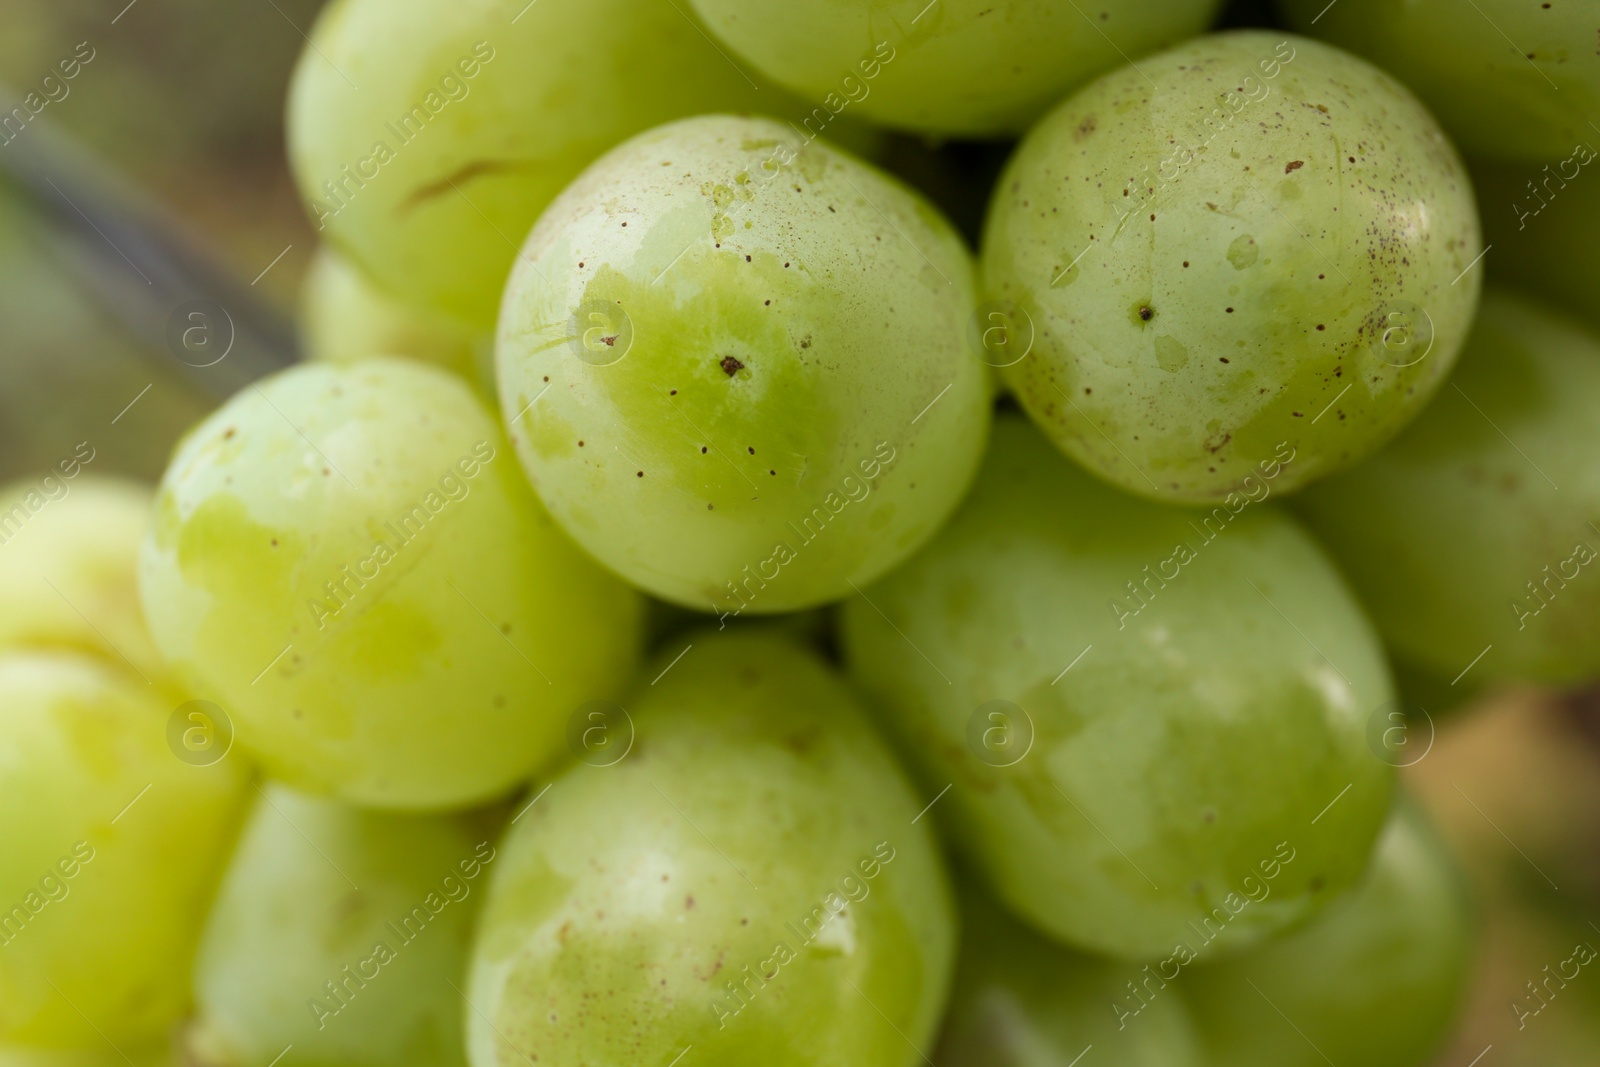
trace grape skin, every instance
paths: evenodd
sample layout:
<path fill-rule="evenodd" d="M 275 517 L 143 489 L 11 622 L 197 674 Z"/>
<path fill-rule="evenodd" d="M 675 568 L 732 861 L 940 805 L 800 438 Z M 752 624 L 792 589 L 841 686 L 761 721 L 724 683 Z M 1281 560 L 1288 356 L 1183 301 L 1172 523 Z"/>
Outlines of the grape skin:
<path fill-rule="evenodd" d="M 167 749 L 165 730 L 170 705 L 139 679 L 78 652 L 15 650 L 0 654 L 0 692 L 5 694 L 5 712 L 0 718 L 0 917 L 7 922 L 0 948 L 0 1042 L 48 1048 L 97 1048 L 105 1041 L 135 1045 L 156 1040 L 184 1013 L 190 1001 L 189 968 L 199 931 L 195 918 L 208 905 L 237 829 L 248 779 L 246 765 L 235 757 L 207 767 L 189 766 Z"/>
<path fill-rule="evenodd" d="M 569 534 L 600 561 L 658 598 L 725 615 L 790 611 L 839 599 L 903 559 L 934 532 L 965 491 L 982 452 L 988 413 L 983 364 L 965 345 L 972 302 L 970 257 L 949 225 L 919 195 L 822 141 L 799 147 L 793 130 L 772 120 L 709 116 L 664 126 L 616 148 L 562 195 L 534 229 L 507 288 L 497 352 L 502 411 L 534 489 Z"/>
<path fill-rule="evenodd" d="M 1451 385 L 1392 446 L 1360 466 L 1304 495 L 1298 502 L 1302 514 L 1340 564 L 1397 654 L 1450 680 L 1469 672 L 1464 684 L 1495 680 L 1574 685 L 1600 677 L 1600 581 L 1582 556 L 1600 554 L 1600 537 L 1589 523 L 1600 513 L 1600 477 L 1593 460 L 1600 448 L 1594 413 L 1600 402 L 1600 340 L 1591 330 L 1526 298 L 1490 289 Z"/>
<path fill-rule="evenodd" d="M 670 670 L 671 652 L 649 669 L 626 707 L 637 732 L 628 755 L 611 766 L 574 765 L 519 814 L 501 845 L 473 952 L 468 1025 L 469 1062 L 477 1067 L 516 1063 L 668 1063 L 692 1044 L 694 1061 L 709 1067 L 760 1062 L 780 1067 L 850 1063 L 910 1067 L 930 1045 L 946 996 L 954 948 L 953 913 L 942 865 L 927 822 L 912 823 L 925 801 L 915 795 L 850 691 L 811 654 L 770 636 L 706 632 Z M 831 897 L 845 907 L 830 920 Z M 747 982 L 742 1001 L 730 991 Z"/>
<path fill-rule="evenodd" d="M 1181 981 L 1214 1062 L 1239 1067 L 1316 1067 L 1330 1062 L 1378 1067 L 1411 1067 L 1431 1061 L 1459 1011 L 1471 969 L 1471 911 L 1463 875 L 1419 807 L 1404 801 L 1388 823 L 1363 882 L 1309 926 L 1234 959 L 1198 967 Z"/>
<path fill-rule="evenodd" d="M 1101 72 L 1204 30 L 1220 5 L 1214 0 L 1106 0 L 1094 8 L 1097 21 L 1054 0 L 909 0 L 774 2 L 767 0 L 690 0 L 709 29 L 768 76 L 832 112 L 850 109 L 881 123 L 926 133 L 971 137 L 1019 134 L 1065 94 Z"/>
<path fill-rule="evenodd" d="M 969 501 L 927 550 L 843 608 L 840 639 L 851 674 L 876 700 L 929 789 L 953 786 L 935 810 L 969 863 L 1016 913 L 1068 944 L 1132 960 L 1167 958 L 1179 942 L 1207 955 L 1232 951 L 1295 925 L 1357 879 L 1390 804 L 1393 776 L 1366 747 L 1366 720 L 1394 697 L 1377 639 L 1339 577 L 1307 535 L 1270 503 L 1247 504 L 1225 523 L 1209 513 L 1163 508 L 1114 492 L 1058 456 L 1025 420 L 998 419 L 989 457 Z M 1192 557 L 1166 582 L 1175 546 L 1185 542 Z M 1012 701 L 1009 726 L 983 710 L 994 700 Z M 1235 913 L 1224 923 L 1206 924 L 1218 906 Z M 1234 909 L 1226 898 L 1254 893 L 1258 899 Z M 1145 589 L 1142 608 L 1125 582 Z"/>
<path fill-rule="evenodd" d="M 1359 60 L 1311 40 L 1245 30 L 1201 38 L 1102 78 L 1067 101 L 1032 130 L 1002 176 L 985 231 L 982 266 L 986 296 L 1021 306 L 1037 335 L 1030 356 L 1001 371 L 1024 406 L 1063 450 L 1098 476 L 1134 493 L 1171 501 L 1216 502 L 1285 440 L 1298 455 L 1276 488 L 1300 487 L 1373 451 L 1409 421 L 1446 378 L 1475 310 L 1479 272 L 1456 280 L 1482 249 L 1467 173 L 1443 133 L 1402 85 Z M 1424 331 L 1433 343 L 1417 358 Z"/>
<path fill-rule="evenodd" d="M 537 505 L 490 415 L 457 378 L 413 362 L 377 358 L 347 367 L 313 364 L 286 371 L 235 397 L 182 441 L 163 480 L 141 562 L 140 593 L 156 643 L 175 666 L 204 685 L 236 720 L 239 738 L 270 774 L 303 789 L 378 807 L 418 809 L 468 805 L 503 793 L 557 756 L 567 715 L 583 701 L 613 695 L 636 660 L 641 626 L 639 597 L 581 556 Z"/>
<path fill-rule="evenodd" d="M 206 924 L 196 964 L 197 1017 L 186 1044 L 197 1067 L 260 1067 L 291 1047 L 279 1067 L 447 1067 L 466 1063 L 461 1038 L 463 1005 L 457 989 L 463 982 L 470 931 L 495 854 L 496 820 L 468 815 L 406 815 L 366 811 L 273 785 L 260 794 Z"/>

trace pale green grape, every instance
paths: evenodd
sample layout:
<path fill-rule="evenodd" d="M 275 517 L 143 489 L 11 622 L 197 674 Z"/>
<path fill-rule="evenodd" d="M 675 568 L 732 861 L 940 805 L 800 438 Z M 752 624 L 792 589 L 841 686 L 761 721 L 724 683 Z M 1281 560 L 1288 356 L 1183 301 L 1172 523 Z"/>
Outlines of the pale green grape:
<path fill-rule="evenodd" d="M 1371 868 L 1360 885 L 1309 926 L 1234 959 L 1198 967 L 1177 983 L 1189 997 L 1214 1063 L 1231 1067 L 1323 1067 L 1328 1063 L 1383 1067 L 1416 1067 L 1430 1062 L 1459 1009 L 1471 965 L 1471 917 L 1464 882 L 1447 850 L 1418 808 L 1402 803 L 1381 838 Z"/>
<path fill-rule="evenodd" d="M 186 1010 L 190 1000 L 189 969 L 200 927 L 242 813 L 247 773 L 237 756 L 202 768 L 182 761 L 167 748 L 168 705 L 141 679 L 80 653 L 13 650 L 0 655 L 0 870 L 0 1042 L 48 1048 L 98 1049 L 104 1042 L 136 1044 L 157 1040 Z"/>
<path fill-rule="evenodd" d="M 140 594 L 154 638 L 173 665 L 200 681 L 236 720 L 239 737 L 272 775 L 302 788 L 377 807 L 419 808 L 464 805 L 503 793 L 558 754 L 567 716 L 583 701 L 614 695 L 635 659 L 641 614 L 637 595 L 583 557 L 539 508 L 491 416 L 457 378 L 414 362 L 376 359 L 345 367 L 316 364 L 289 370 L 241 393 L 188 434 L 164 477 L 141 561 Z"/>
<path fill-rule="evenodd" d="M 516 817 L 493 870 L 471 962 L 468 1056 L 474 1067 L 530 1062 L 557 1067 L 582 1064 L 667 1064 L 685 1051 L 702 1067 L 858 1064 L 910 1067 L 931 1047 L 953 963 L 953 914 L 944 872 L 927 822 L 913 822 L 926 801 L 913 792 L 847 687 L 810 654 L 770 636 L 705 632 L 676 665 L 663 655 L 625 707 L 632 724 L 627 754 L 605 766 L 578 764 L 559 776 Z"/>
<path fill-rule="evenodd" d="M 1596 51 L 1597 26 L 1591 4 L 1561 0 L 1473 0 L 1467 5 L 1451 0 L 1279 0 L 1293 26 L 1358 53 L 1402 79 L 1425 102 L 1464 151 L 1496 158 L 1551 162 L 1567 156 L 1576 141 L 1598 143 L 1589 122 L 1600 115 L 1600 64 Z"/>
<path fill-rule="evenodd" d="M 151 488 L 129 481 L 89 474 L 76 465 L 73 478 L 58 472 L 0 487 L 0 647 L 28 646 L 73 648 L 93 653 L 155 681 L 167 673 L 140 615 L 136 581 L 138 549 L 150 511 Z"/>
<path fill-rule="evenodd" d="M 487 333 L 411 302 L 405 302 L 382 292 L 347 260 L 327 245 L 318 252 L 307 275 L 302 300 L 304 335 L 309 358 L 347 364 L 376 356 L 403 356 L 440 366 L 474 382 L 492 379 L 492 343 Z"/>
<path fill-rule="evenodd" d="M 1301 511 L 1350 578 L 1395 653 L 1447 679 L 1504 680 L 1576 685 L 1600 677 L 1600 499 L 1600 428 L 1593 415 L 1600 402 L 1600 337 L 1532 301 L 1490 290 L 1452 382 L 1414 425 L 1381 454 L 1302 497 Z"/>
<path fill-rule="evenodd" d="M 1103 71 L 1205 30 L 1219 5 L 1216 0 L 1105 0 L 1087 11 L 1052 0 L 817 0 L 777 3 L 770 0 L 690 0 L 708 28 L 764 74 L 818 103 L 811 124 L 824 126 L 833 114 L 858 113 L 885 124 L 931 133 L 979 137 L 1019 133 L 1069 91 Z"/>
<path fill-rule="evenodd" d="M 274 786 L 261 794 L 208 920 L 197 959 L 195 985 L 200 1012 L 187 1040 L 191 1058 L 199 1067 L 262 1067 L 283 1053 L 278 1067 L 442 1067 L 464 1063 L 461 998 L 471 925 L 494 859 L 498 827 L 488 819 L 456 815 L 404 815 L 370 812 Z"/>
<path fill-rule="evenodd" d="M 930 793 L 951 786 L 934 811 L 995 893 L 1024 918 L 1067 943 L 1126 958 L 1167 958 L 1181 944 L 1197 956 L 1232 951 L 1299 922 L 1358 878 L 1390 804 L 1393 774 L 1367 745 L 1367 722 L 1394 697 L 1376 637 L 1340 578 L 1306 534 L 1268 502 L 1288 464 L 1276 461 L 1253 474 L 1247 493 L 1209 511 L 1166 509 L 1110 490 L 1058 455 L 1025 419 L 999 419 L 989 457 L 969 501 L 927 550 L 843 607 L 840 639 L 853 676 L 877 698 Z"/>
<path fill-rule="evenodd" d="M 1297 451 L 1275 488 L 1297 488 L 1372 451 L 1400 429 L 1442 383 L 1467 332 L 1477 299 L 1478 272 L 1457 279 L 1482 249 L 1466 171 L 1436 124 L 1399 83 L 1359 60 L 1313 41 L 1251 30 L 1205 37 L 1106 76 L 1064 103 L 1031 132 L 1001 179 L 986 229 L 983 262 L 986 295 L 1021 307 L 1036 334 L 1030 354 L 1003 371 L 1024 407 L 1059 447 L 1099 476 L 1137 494 L 1172 500 L 1215 502 L 1231 492 L 1284 441 Z"/>
<path fill-rule="evenodd" d="M 498 299 L 518 246 L 549 201 L 594 159 L 627 137 L 665 121 L 706 111 L 776 109 L 784 104 L 777 91 L 758 89 L 675 4 L 658 0 L 592 0 L 531 3 L 521 0 L 337 0 L 320 16 L 291 85 L 288 115 L 289 150 L 297 183 L 317 229 L 396 295 L 449 312 L 486 330 L 492 328 Z"/>
<path fill-rule="evenodd" d="M 1565 312 L 1586 318 L 1593 328 L 1600 328 L 1600 303 L 1594 296 L 1600 277 L 1600 171 L 1593 148 L 1576 153 L 1566 152 L 1540 165 L 1524 163 L 1472 161 L 1471 170 L 1482 214 L 1485 242 L 1491 248 L 1483 263 L 1491 282 L 1516 288 L 1559 305 Z M 1589 142 L 1600 148 L 1600 135 Z"/>
<path fill-rule="evenodd" d="M 1199 1067 L 1202 1061 L 1189 1011 L 1177 993 L 1153 998 L 1135 1022 L 1118 1016 L 1115 1007 L 1130 996 L 1125 984 L 1144 977 L 1133 965 L 1099 960 L 1051 944 L 1007 915 L 993 899 L 970 888 L 963 894 L 961 946 L 957 974 L 939 1048 L 931 1059 L 942 1067 L 1064 1067 L 1093 1048 L 1098 1062 L 1128 1067 Z"/>
<path fill-rule="evenodd" d="M 803 146 L 790 128 L 769 120 L 708 115 L 652 130 L 609 153 L 558 199 L 533 231 L 507 288 L 497 351 L 502 411 L 535 489 L 562 526 L 595 557 L 653 595 L 726 615 L 788 611 L 840 598 L 904 558 L 935 531 L 963 494 L 982 452 L 988 413 L 983 364 L 966 343 L 973 306 L 970 260 L 958 237 L 926 201 L 878 171 L 820 142 Z"/>

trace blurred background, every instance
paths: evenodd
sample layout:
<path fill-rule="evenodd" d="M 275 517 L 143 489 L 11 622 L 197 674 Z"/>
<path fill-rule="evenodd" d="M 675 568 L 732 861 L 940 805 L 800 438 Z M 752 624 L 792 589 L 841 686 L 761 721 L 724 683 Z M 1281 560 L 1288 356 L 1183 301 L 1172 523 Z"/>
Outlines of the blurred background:
<path fill-rule="evenodd" d="M 8 114 L 66 59 L 77 58 L 79 74 L 50 88 L 42 111 L 0 128 L 0 482 L 41 473 L 85 439 L 94 444 L 97 470 L 155 480 L 177 438 L 203 413 L 250 378 L 296 356 L 295 318 L 300 288 L 318 243 L 296 200 L 284 158 L 282 116 L 286 84 L 321 0 L 123 0 L 7 1 L 0 38 L 0 100 Z M 1415 730 L 1410 782 L 1445 830 L 1471 875 L 1482 923 L 1473 992 L 1440 1067 L 1600 1064 L 1600 976 L 1585 970 L 1534 1016 L 1519 1021 L 1515 999 L 1537 1008 L 1527 988 L 1584 944 L 1600 941 L 1600 696 L 1526 691 L 1461 694 L 1446 686 L 1421 700 L 1432 722 Z M 929 144 L 904 137 L 886 145 L 880 160 L 938 200 L 972 238 L 988 185 L 1006 155 L 1006 145 Z M 1247 1 L 1230 8 L 1225 25 L 1273 25 L 1271 8 Z M 1491 254 L 1487 272 L 1505 284 L 1528 283 L 1525 272 Z M 1543 292 L 1593 316 L 1588 294 L 1552 292 Z M 1480 167 L 1480 196 L 1496 175 Z"/>

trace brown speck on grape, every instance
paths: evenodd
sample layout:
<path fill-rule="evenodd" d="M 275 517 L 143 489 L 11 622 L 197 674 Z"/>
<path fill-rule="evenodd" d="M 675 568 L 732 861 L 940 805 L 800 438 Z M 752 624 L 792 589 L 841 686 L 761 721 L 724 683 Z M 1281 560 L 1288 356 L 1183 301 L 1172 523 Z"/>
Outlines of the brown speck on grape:
<path fill-rule="evenodd" d="M 1296 160 L 1286 164 L 1285 169 L 1285 174 L 1291 173 L 1296 170 L 1304 166 L 1304 161 Z"/>
<path fill-rule="evenodd" d="M 731 378 L 740 370 L 744 369 L 745 364 L 737 358 L 730 355 L 721 358 L 719 365 L 724 372 Z"/>

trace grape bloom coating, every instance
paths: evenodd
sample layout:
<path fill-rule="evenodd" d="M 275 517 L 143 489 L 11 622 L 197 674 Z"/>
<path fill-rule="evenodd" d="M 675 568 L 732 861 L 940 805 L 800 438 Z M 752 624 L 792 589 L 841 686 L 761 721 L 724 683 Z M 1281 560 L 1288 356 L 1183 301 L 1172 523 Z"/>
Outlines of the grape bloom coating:
<path fill-rule="evenodd" d="M 982 260 L 985 294 L 1035 331 L 1031 352 L 1001 371 L 1026 409 L 1060 448 L 1097 475 L 1131 492 L 1166 500 L 1215 503 L 1235 491 L 1287 440 L 1297 457 L 1277 481 L 1280 492 L 1305 484 L 1376 449 L 1417 413 L 1446 377 L 1471 322 L 1482 272 L 1468 270 L 1482 249 L 1472 193 L 1461 160 L 1433 119 L 1400 83 L 1355 57 L 1306 39 L 1251 30 L 1201 38 L 1104 77 L 1069 99 L 1030 132 L 1000 180 L 987 222 Z"/>
<path fill-rule="evenodd" d="M 507 286 L 496 350 L 500 396 L 508 431 L 537 494 L 571 536 L 605 565 L 657 597 L 724 616 L 796 610 L 838 599 L 895 565 L 933 534 L 964 493 L 983 450 L 989 415 L 984 367 L 965 339 L 974 304 L 970 260 L 958 235 L 920 196 L 864 163 L 818 141 L 797 147 L 794 130 L 771 120 L 707 115 L 649 131 L 602 158 L 557 200 L 531 233 Z"/>

